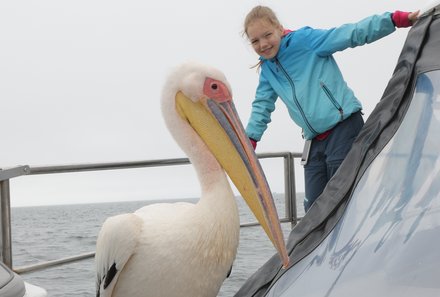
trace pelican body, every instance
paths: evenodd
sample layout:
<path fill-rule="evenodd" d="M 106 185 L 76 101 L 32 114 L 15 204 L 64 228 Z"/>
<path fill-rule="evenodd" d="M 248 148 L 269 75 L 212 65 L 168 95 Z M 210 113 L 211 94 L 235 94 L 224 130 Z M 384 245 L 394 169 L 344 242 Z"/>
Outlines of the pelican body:
<path fill-rule="evenodd" d="M 99 232 L 95 259 L 96 265 L 97 296 L 128 297 L 182 297 L 215 297 L 231 269 L 237 250 L 239 238 L 239 219 L 237 206 L 227 175 L 232 180 L 283 259 L 284 266 L 288 266 L 288 258 L 279 222 L 271 193 L 261 167 L 243 128 L 233 105 L 230 87 L 224 75 L 214 68 L 194 63 L 186 63 L 175 69 L 166 82 L 162 94 L 162 112 L 167 126 L 176 141 L 187 155 L 196 171 L 201 187 L 201 197 L 198 203 L 161 203 L 146 206 L 130 214 L 123 214 L 108 218 Z"/>

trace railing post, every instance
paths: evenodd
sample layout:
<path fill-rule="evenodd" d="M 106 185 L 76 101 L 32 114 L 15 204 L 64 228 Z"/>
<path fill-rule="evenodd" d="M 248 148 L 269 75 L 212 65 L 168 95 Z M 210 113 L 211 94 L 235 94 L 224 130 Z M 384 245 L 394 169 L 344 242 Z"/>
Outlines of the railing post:
<path fill-rule="evenodd" d="M 3 263 L 10 268 L 12 268 L 12 251 L 11 226 L 10 195 L 9 180 L 8 179 L 0 181 L 0 209 L 1 231 L 1 252 L 0 256 Z"/>
<path fill-rule="evenodd" d="M 292 153 L 288 153 L 284 158 L 285 188 L 285 197 L 286 213 L 286 217 L 291 220 L 291 227 L 293 228 L 297 223 L 298 218 L 297 218 L 296 195 L 295 177 L 294 160 Z"/>
<path fill-rule="evenodd" d="M 0 258 L 5 265 L 12 269 L 12 249 L 11 226 L 11 214 L 10 191 L 10 179 L 16 177 L 24 175 L 29 173 L 29 166 L 26 165 L 22 166 L 18 166 L 13 168 L 5 169 L 0 169 L 0 225 L 1 229 L 0 240 Z"/>

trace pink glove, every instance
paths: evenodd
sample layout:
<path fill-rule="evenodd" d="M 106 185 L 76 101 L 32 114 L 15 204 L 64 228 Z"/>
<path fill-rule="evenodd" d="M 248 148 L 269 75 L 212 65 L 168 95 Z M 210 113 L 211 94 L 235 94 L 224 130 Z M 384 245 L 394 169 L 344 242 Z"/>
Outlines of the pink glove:
<path fill-rule="evenodd" d="M 409 17 L 410 12 L 404 12 L 397 10 L 393 13 L 392 14 L 392 20 L 394 24 L 397 28 L 403 28 L 412 26 L 412 23 Z"/>
<path fill-rule="evenodd" d="M 249 138 L 250 141 L 255 151 L 257 145 L 257 141 L 251 138 Z"/>

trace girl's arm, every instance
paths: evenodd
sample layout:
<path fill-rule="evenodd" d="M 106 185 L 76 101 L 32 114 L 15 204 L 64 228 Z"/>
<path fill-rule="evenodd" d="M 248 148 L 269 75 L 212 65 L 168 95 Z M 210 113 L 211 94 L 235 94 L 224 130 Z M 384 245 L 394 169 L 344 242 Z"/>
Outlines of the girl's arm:
<path fill-rule="evenodd" d="M 271 114 L 275 109 L 275 103 L 278 97 L 274 90 L 272 88 L 269 83 L 265 78 L 263 74 L 260 74 L 260 80 L 257 89 L 255 98 L 252 104 L 252 109 L 250 117 L 246 129 L 246 133 L 248 137 L 252 139 L 256 142 L 260 140 L 264 132 L 267 128 L 267 126 L 271 121 Z"/>
<path fill-rule="evenodd" d="M 345 24 L 339 27 L 327 30 L 313 29 L 310 28 L 307 37 L 310 46 L 318 55 L 323 56 L 331 55 L 336 52 L 373 42 L 394 32 L 396 27 L 404 27 L 416 20 L 419 12 L 409 13 L 404 13 L 395 11 L 397 12 L 392 14 L 388 12 L 381 15 L 374 15 L 366 18 L 356 23 Z M 397 19 L 397 23 L 395 25 L 393 15 Z M 407 22 L 402 21 L 406 18 Z"/>

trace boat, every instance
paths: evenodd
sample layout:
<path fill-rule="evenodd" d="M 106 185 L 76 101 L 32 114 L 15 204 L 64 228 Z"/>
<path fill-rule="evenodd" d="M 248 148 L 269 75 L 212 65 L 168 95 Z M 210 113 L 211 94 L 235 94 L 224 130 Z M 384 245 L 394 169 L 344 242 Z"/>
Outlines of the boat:
<path fill-rule="evenodd" d="M 294 226 L 287 243 L 291 265 L 284 270 L 278 256 L 274 255 L 247 280 L 235 295 L 236 297 L 333 296 L 422 296 L 427 297 L 440 295 L 440 256 L 435 248 L 440 237 L 440 141 L 436 133 L 440 127 L 440 2 L 436 0 L 427 5 L 417 23 L 411 28 L 392 77 L 379 103 L 366 122 L 363 129 L 337 174 L 331 180 L 323 193 L 303 218 Z M 4 263 L 0 263 L 0 296 L 44 296 L 44 290 L 25 283 L 20 276 Z M 45 168 L 48 173 L 93 170 L 97 168 L 106 169 L 143 167 L 151 165 L 144 163 L 87 165 L 80 167 L 61 167 Z M 12 170 L 8 178 L 33 173 L 39 175 L 38 168 L 19 167 Z M 10 257 L 2 253 L 2 259 Z M 90 254 L 78 259 L 94 256 Z M 174 162 L 187 162 L 179 159 Z M 8 203 L 1 202 L 3 207 Z"/>
<path fill-rule="evenodd" d="M 410 29 L 393 74 L 380 101 L 367 120 L 361 132 L 339 170 L 329 182 L 324 191 L 304 217 L 291 231 L 287 244 L 291 265 L 285 270 L 277 258 L 273 257 L 248 279 L 234 297 L 338 296 L 392 296 L 440 296 L 440 255 L 436 249 L 440 236 L 440 144 L 438 133 L 440 126 L 440 1 L 433 1 L 421 14 L 420 18 Z"/>
<path fill-rule="evenodd" d="M 25 292 L 25 286 L 20 276 L 17 275 L 1 262 L 0 263 L 0 295 L 3 296 L 24 296 Z"/>

